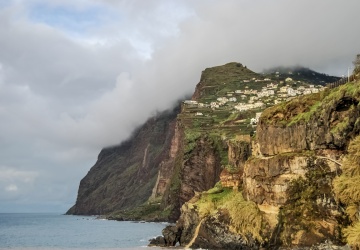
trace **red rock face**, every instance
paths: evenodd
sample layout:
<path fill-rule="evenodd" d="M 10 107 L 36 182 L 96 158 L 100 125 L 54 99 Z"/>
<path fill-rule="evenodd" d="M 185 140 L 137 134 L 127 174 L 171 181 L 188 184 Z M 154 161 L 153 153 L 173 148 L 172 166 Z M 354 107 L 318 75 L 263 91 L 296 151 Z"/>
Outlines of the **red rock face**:
<path fill-rule="evenodd" d="M 153 189 L 150 199 L 156 199 L 164 196 L 166 192 L 169 187 L 171 179 L 174 173 L 174 169 L 175 159 L 179 151 L 180 148 L 181 138 L 182 140 L 178 126 L 176 126 L 176 122 L 175 121 L 170 125 L 174 128 L 170 128 L 175 131 L 171 140 L 171 144 L 169 145 L 169 149 L 167 157 L 165 157 L 163 161 L 159 164 L 159 169 L 157 177 L 157 181 Z"/>
<path fill-rule="evenodd" d="M 226 187 L 235 188 L 239 187 L 241 182 L 242 182 L 242 175 L 239 173 L 228 173 L 230 172 L 226 169 L 225 169 L 221 172 L 220 177 L 220 179 L 222 187 Z"/>
<path fill-rule="evenodd" d="M 282 206 L 288 199 L 286 192 L 291 181 L 300 177 L 304 177 L 307 170 L 308 161 L 307 157 L 300 155 L 277 155 L 277 156 L 266 158 L 253 158 L 246 163 L 244 170 L 243 180 L 244 194 L 247 199 L 255 202 L 260 205 Z"/>
<path fill-rule="evenodd" d="M 210 139 L 205 136 L 197 141 L 195 148 L 193 150 L 189 159 L 185 161 L 181 170 L 181 185 L 179 199 L 180 197 L 180 204 L 182 204 L 189 200 L 194 196 L 195 192 L 205 191 L 213 187 L 219 179 L 221 168 L 220 158 Z"/>

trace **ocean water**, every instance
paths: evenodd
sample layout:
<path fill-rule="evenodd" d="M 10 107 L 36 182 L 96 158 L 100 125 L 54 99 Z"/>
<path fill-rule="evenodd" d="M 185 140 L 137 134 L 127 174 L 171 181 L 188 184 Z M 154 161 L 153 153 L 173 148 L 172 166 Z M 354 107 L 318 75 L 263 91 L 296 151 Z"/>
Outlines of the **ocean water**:
<path fill-rule="evenodd" d="M 166 225 L 162 223 L 147 223 L 125 222 L 103 220 L 88 216 L 72 216 L 53 214 L 22 214 L 0 213 L 0 249 L 24 250 L 43 249 L 77 249 L 92 249 L 96 250 L 115 249 L 146 249 L 149 239 L 154 237 L 160 235 L 162 230 Z M 158 248 L 147 248 L 152 250 Z"/>

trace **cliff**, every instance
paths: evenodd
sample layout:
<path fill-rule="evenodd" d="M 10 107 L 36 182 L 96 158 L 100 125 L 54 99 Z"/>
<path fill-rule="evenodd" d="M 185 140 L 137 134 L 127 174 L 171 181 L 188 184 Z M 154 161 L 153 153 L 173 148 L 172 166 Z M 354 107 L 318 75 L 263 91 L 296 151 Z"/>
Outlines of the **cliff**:
<path fill-rule="evenodd" d="M 280 73 L 265 75 L 255 73 L 239 63 L 231 63 L 221 66 L 205 69 L 191 99 L 183 101 L 179 111 L 167 112 L 151 119 L 134 133 L 131 139 L 118 146 L 102 150 L 97 162 L 80 184 L 78 198 L 74 207 L 69 210 L 69 214 L 105 214 L 108 218 L 118 220 L 144 220 L 177 222 L 163 230 L 163 236 L 153 240 L 152 245 L 173 246 L 178 244 L 182 246 L 215 249 L 249 249 L 291 247 L 312 247 L 331 242 L 337 245 L 345 244 L 345 233 L 352 230 L 347 208 L 357 206 L 356 196 L 351 202 L 344 193 L 347 189 L 334 190 L 333 183 L 342 174 L 343 159 L 348 157 L 348 144 L 357 137 L 360 129 L 359 112 L 360 88 L 357 83 L 351 83 L 332 89 L 324 88 L 323 78 L 308 79 L 309 75 L 296 74 L 291 78 Z M 352 214 L 353 221 L 358 218 Z M 341 180 L 338 187 L 343 187 Z"/>
<path fill-rule="evenodd" d="M 177 244 L 187 247 L 217 249 L 249 249 L 289 247 L 299 247 L 315 249 L 327 249 L 331 246 L 338 249 L 347 242 L 356 246 L 359 238 L 358 224 L 359 216 L 360 188 L 355 180 L 360 173 L 358 162 L 354 160 L 360 147 L 349 148 L 350 141 L 359 141 L 360 123 L 360 86 L 358 81 L 343 85 L 334 89 L 326 89 L 312 94 L 296 97 L 264 110 L 258 122 L 255 135 L 246 140 L 246 135 L 238 128 L 230 133 L 224 122 L 212 127 L 222 132 L 221 141 L 227 145 L 222 149 L 228 154 L 221 160 L 221 181 L 216 184 L 214 188 L 204 192 L 194 194 L 193 198 L 182 205 L 180 217 L 175 225 L 163 229 L 163 236 L 152 240 L 151 244 L 169 246 Z M 192 100 L 198 100 L 210 95 L 209 90 L 200 82 Z M 343 168 L 343 161 L 347 163 L 351 171 Z M 206 126 L 202 126 L 202 134 L 207 133 Z"/>
<path fill-rule="evenodd" d="M 148 200 L 152 193 L 152 189 L 155 185 L 160 163 L 168 156 L 172 138 L 175 132 L 175 119 L 179 109 L 177 108 L 173 110 L 160 113 L 150 119 L 142 126 L 136 129 L 132 136 L 127 140 L 119 145 L 103 149 L 100 153 L 97 161 L 80 183 L 76 204 L 66 214 L 85 215 L 104 215 L 112 213 L 116 211 L 125 211 L 133 209 L 143 204 Z M 132 216 L 128 215 L 129 218 L 136 219 L 136 215 Z"/>

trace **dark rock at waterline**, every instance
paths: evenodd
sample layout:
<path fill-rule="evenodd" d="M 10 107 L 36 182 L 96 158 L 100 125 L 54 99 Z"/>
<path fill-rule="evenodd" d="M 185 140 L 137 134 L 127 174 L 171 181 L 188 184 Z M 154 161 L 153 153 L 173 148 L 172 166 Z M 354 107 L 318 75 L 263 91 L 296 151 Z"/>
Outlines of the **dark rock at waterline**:
<path fill-rule="evenodd" d="M 156 246 L 165 247 L 166 245 L 165 241 L 163 236 L 159 236 L 150 240 L 149 246 Z"/>

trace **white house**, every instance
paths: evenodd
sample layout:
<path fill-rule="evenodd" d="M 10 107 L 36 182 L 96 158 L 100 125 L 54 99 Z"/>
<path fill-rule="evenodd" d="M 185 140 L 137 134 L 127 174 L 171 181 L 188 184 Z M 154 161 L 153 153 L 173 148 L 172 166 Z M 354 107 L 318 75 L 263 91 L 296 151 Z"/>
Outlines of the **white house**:
<path fill-rule="evenodd" d="M 264 103 L 262 102 L 257 102 L 255 103 L 254 104 L 254 108 L 260 108 L 264 106 Z"/>
<path fill-rule="evenodd" d="M 196 105 L 198 104 L 198 102 L 193 100 L 185 100 L 184 102 L 185 104 Z"/>
<path fill-rule="evenodd" d="M 296 96 L 297 95 L 297 91 L 293 89 L 290 87 L 287 89 L 287 92 L 288 96 Z"/>
<path fill-rule="evenodd" d="M 320 91 L 316 88 L 312 88 L 310 89 L 312 93 L 318 93 Z"/>
<path fill-rule="evenodd" d="M 261 112 L 257 112 L 255 118 L 251 118 L 250 123 L 250 124 L 254 125 L 258 123 L 259 121 L 259 119 L 262 113 Z"/>
<path fill-rule="evenodd" d="M 304 91 L 305 89 L 305 87 L 303 86 L 301 86 L 299 87 L 298 88 L 299 91 Z"/>
<path fill-rule="evenodd" d="M 276 89 L 278 85 L 273 83 L 269 83 L 271 84 L 267 84 L 267 88 L 274 89 Z"/>
<path fill-rule="evenodd" d="M 210 105 L 205 103 L 199 103 L 198 106 L 199 107 L 201 108 L 206 107 L 210 107 Z"/>
<path fill-rule="evenodd" d="M 227 100 L 229 100 L 229 102 L 236 102 L 237 101 L 236 97 L 231 97 Z"/>
<path fill-rule="evenodd" d="M 229 101 L 228 98 L 224 97 L 220 97 L 216 99 L 218 100 L 220 105 L 223 105 Z"/>
<path fill-rule="evenodd" d="M 284 93 L 286 93 L 288 88 L 287 86 L 283 86 L 282 88 L 281 86 L 279 92 Z"/>
<path fill-rule="evenodd" d="M 212 109 L 219 108 L 219 104 L 216 102 L 212 102 L 211 101 L 210 106 Z"/>

